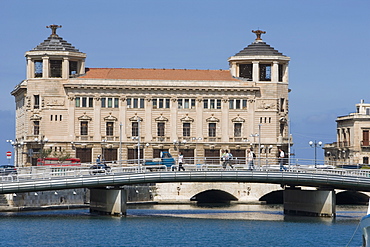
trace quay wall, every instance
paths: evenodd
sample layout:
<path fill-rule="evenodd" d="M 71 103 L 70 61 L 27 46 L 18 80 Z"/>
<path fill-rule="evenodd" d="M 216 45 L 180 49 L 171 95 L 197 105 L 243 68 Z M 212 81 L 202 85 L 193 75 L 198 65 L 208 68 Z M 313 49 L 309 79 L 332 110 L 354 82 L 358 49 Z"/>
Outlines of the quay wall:
<path fill-rule="evenodd" d="M 237 198 L 239 203 L 260 203 L 259 198 L 272 191 L 281 190 L 280 185 L 267 184 L 245 183 L 160 183 L 156 184 L 150 184 L 127 186 L 123 186 L 127 191 L 128 203 L 142 202 L 163 203 L 191 203 L 191 198 L 201 192 L 211 190 L 220 190 L 230 194 Z M 0 195 L 0 211 L 17 211 L 37 209 L 48 208 L 60 208 L 83 207 L 88 207 L 90 200 L 90 193 L 89 189 L 80 188 L 82 189 L 76 189 L 52 191 L 46 191 L 23 193 Z"/>

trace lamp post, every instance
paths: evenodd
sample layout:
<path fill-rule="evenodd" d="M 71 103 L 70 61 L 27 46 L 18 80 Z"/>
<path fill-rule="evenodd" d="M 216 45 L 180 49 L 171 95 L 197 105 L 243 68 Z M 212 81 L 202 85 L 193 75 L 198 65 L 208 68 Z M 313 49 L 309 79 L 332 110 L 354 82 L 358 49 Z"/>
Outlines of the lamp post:
<path fill-rule="evenodd" d="M 119 165 L 121 165 L 122 161 L 122 129 L 123 125 L 121 121 L 120 123 L 119 128 Z"/>
<path fill-rule="evenodd" d="M 105 163 L 105 149 L 107 144 L 107 140 L 105 139 L 103 139 L 101 144 L 102 146 L 102 156 L 101 160 L 104 165 Z"/>
<path fill-rule="evenodd" d="M 176 144 L 178 147 L 177 149 L 180 149 L 180 145 L 185 145 L 187 142 L 185 139 L 181 141 L 175 140 L 173 140 L 173 144 L 176 151 Z"/>
<path fill-rule="evenodd" d="M 251 135 L 249 136 L 254 138 L 254 143 L 255 141 L 255 137 L 258 137 L 258 164 L 260 168 L 261 166 L 260 160 L 261 158 L 261 124 L 259 124 L 258 127 L 258 133 L 253 134 L 249 134 Z"/>
<path fill-rule="evenodd" d="M 318 141 L 318 143 L 315 139 L 315 141 L 309 141 L 309 145 L 313 148 L 314 148 L 314 164 L 316 169 L 317 163 L 316 164 L 317 157 L 317 152 L 316 150 L 319 145 L 319 147 L 322 146 L 322 141 Z"/>
<path fill-rule="evenodd" d="M 15 151 L 14 154 L 14 160 L 15 166 L 18 166 L 19 164 L 19 148 L 22 148 L 24 144 L 24 142 L 18 142 L 16 139 L 15 141 L 11 140 L 6 140 L 6 142 L 10 143 L 13 147 Z"/>

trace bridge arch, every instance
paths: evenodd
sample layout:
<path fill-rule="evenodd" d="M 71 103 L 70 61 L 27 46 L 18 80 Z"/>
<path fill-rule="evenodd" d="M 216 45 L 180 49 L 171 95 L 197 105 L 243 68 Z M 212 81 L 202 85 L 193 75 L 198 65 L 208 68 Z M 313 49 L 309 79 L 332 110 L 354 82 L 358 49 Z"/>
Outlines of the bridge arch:
<path fill-rule="evenodd" d="M 233 195 L 225 191 L 221 190 L 214 189 L 210 189 L 210 190 L 203 191 L 193 196 L 190 200 L 191 201 L 195 201 L 198 203 L 228 203 L 231 201 L 237 201 L 238 199 Z"/>
<path fill-rule="evenodd" d="M 339 205 L 366 205 L 369 201 L 369 196 L 361 192 L 355 191 L 341 191 L 336 194 L 336 204 Z"/>
<path fill-rule="evenodd" d="M 283 194 L 284 190 L 274 190 L 276 191 L 272 191 L 266 194 L 260 198 L 259 197 L 259 201 L 267 202 L 265 203 L 268 204 L 283 204 Z"/>

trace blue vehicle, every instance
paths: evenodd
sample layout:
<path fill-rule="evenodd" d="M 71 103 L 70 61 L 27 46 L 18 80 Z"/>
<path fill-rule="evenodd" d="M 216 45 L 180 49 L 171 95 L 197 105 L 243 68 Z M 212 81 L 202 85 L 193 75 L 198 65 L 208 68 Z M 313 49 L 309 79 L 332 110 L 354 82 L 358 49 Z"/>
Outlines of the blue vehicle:
<path fill-rule="evenodd" d="M 175 160 L 169 152 L 165 151 L 161 152 L 161 158 L 157 158 L 152 160 L 145 160 L 145 161 L 144 165 L 147 166 L 163 166 L 163 165 L 169 168 L 175 165 Z"/>

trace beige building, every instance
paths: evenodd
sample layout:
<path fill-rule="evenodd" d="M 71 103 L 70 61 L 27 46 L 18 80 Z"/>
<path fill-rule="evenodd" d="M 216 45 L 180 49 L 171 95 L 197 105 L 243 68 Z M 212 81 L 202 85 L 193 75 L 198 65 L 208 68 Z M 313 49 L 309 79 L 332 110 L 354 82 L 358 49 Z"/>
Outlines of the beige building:
<path fill-rule="evenodd" d="M 175 157 L 180 149 L 189 162 L 192 157 L 213 157 L 218 160 L 221 149 L 230 149 L 234 157 L 245 158 L 247 148 L 253 147 L 258 157 L 276 157 L 278 146 L 287 152 L 290 143 L 288 129 L 288 66 L 290 59 L 261 40 L 262 30 L 253 31 L 257 36 L 256 40 L 239 52 L 228 58 L 230 70 L 162 69 L 103 68 L 85 68 L 86 54 L 80 51 L 57 35 L 56 30 L 61 26 L 51 25 L 52 34 L 48 38 L 33 49 L 25 53 L 27 64 L 27 78 L 12 91 L 16 104 L 16 135 L 15 144 L 16 164 L 23 165 L 30 161 L 34 166 L 41 150 L 53 149 L 53 153 L 68 153 L 73 157 L 78 157 L 84 162 L 94 162 L 97 155 L 102 154 L 106 160 L 116 160 L 137 159 L 139 149 L 141 158 L 159 157 L 160 151 L 170 151 Z"/>
<path fill-rule="evenodd" d="M 370 150 L 370 141 L 369 137 L 370 125 L 370 104 L 361 100 L 360 104 L 356 104 L 356 112 L 345 116 L 341 116 L 336 119 L 337 125 L 337 141 L 333 143 L 324 145 L 325 155 L 325 160 L 330 162 L 332 164 L 339 166 L 345 164 L 369 164 Z"/>

